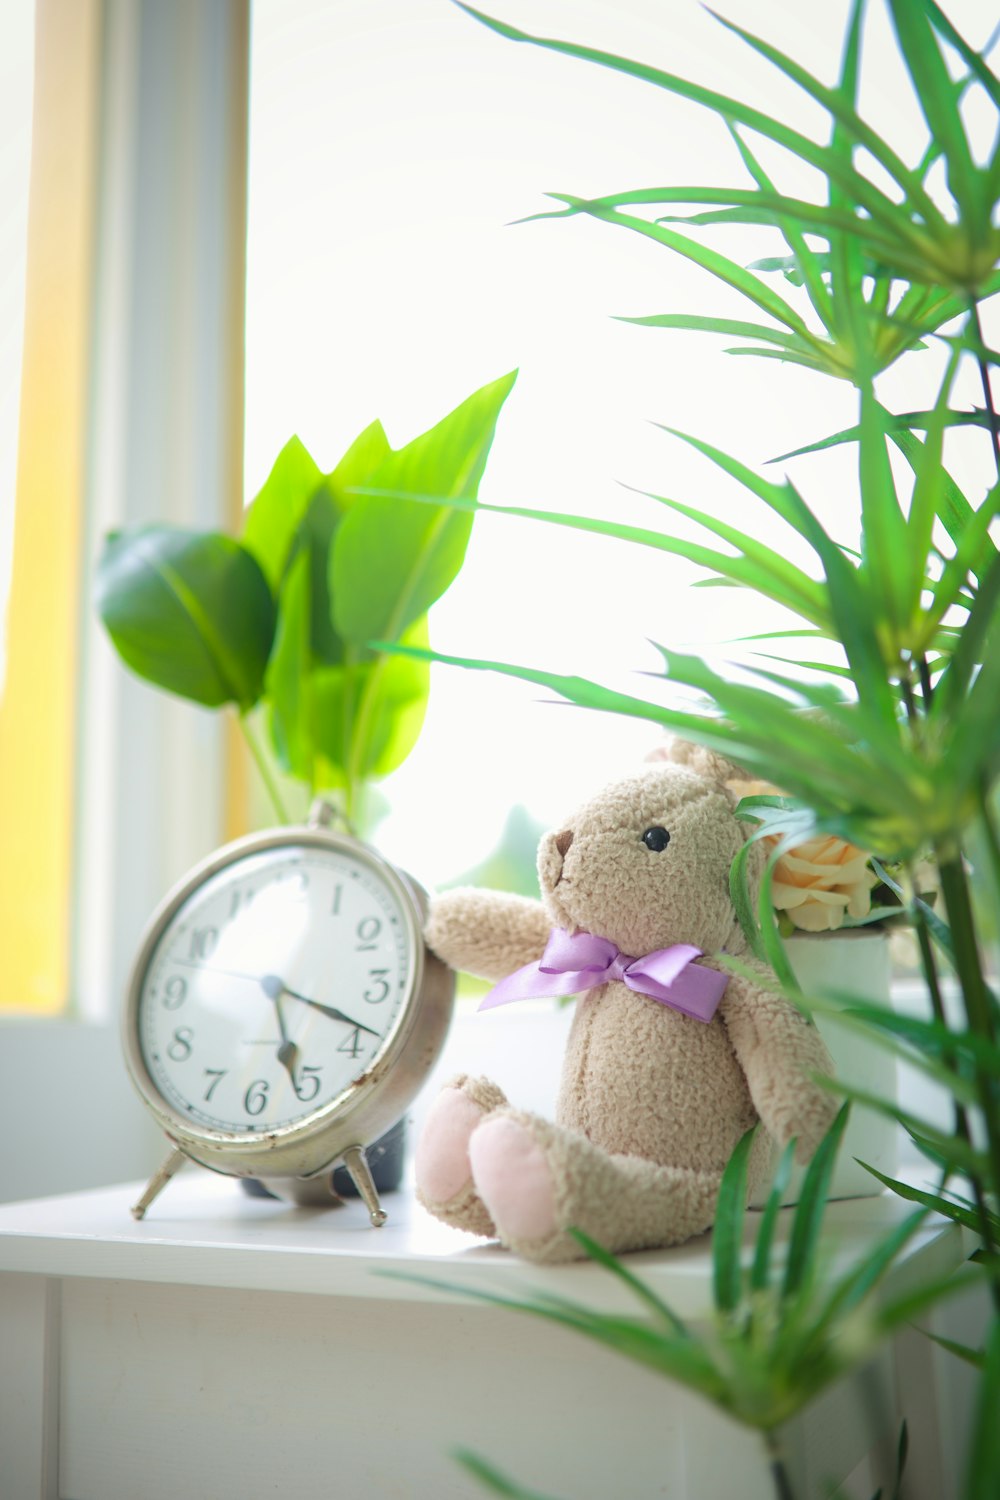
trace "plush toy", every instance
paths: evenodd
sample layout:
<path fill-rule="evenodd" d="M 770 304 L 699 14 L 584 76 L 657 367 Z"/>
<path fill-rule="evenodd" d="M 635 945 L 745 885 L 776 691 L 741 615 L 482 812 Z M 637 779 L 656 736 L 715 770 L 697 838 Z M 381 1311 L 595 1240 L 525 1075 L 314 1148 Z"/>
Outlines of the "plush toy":
<path fill-rule="evenodd" d="M 740 772 L 719 757 L 676 740 L 637 773 L 606 788 L 539 844 L 538 865 L 542 901 L 470 888 L 447 892 L 433 899 L 427 942 L 450 966 L 499 982 L 485 1006 L 537 995 L 579 994 L 564 1059 L 555 1122 L 514 1109 L 493 1081 L 461 1075 L 443 1089 L 428 1115 L 416 1154 L 418 1197 L 432 1214 L 452 1226 L 492 1237 L 533 1262 L 564 1262 L 584 1254 L 567 1230 L 576 1227 L 613 1252 L 676 1244 L 711 1227 L 722 1172 L 738 1140 L 759 1119 L 764 1123 L 750 1159 L 750 1192 L 757 1191 L 770 1169 L 774 1147 L 796 1137 L 798 1159 L 808 1160 L 831 1121 L 837 1105 L 812 1075 L 831 1073 L 830 1059 L 815 1027 L 786 1000 L 742 975 L 727 974 L 713 955 L 734 954 L 765 978 L 769 971 L 751 959 L 729 892 L 729 868 L 753 826 L 734 818 Z"/>

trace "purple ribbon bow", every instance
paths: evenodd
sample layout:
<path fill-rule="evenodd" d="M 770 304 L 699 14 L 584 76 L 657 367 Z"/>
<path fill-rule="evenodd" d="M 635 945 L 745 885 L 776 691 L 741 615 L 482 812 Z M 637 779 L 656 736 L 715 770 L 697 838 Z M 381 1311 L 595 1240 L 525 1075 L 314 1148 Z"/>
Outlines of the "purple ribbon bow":
<path fill-rule="evenodd" d="M 677 944 L 636 959 L 623 954 L 612 941 L 586 932 L 571 933 L 555 927 L 551 933 L 541 960 L 519 969 L 496 985 L 479 1005 L 480 1011 L 527 998 L 573 995 L 615 980 L 624 983 L 628 988 L 704 1023 L 711 1021 L 727 985 L 728 976 L 693 963 L 702 951 L 691 944 Z"/>

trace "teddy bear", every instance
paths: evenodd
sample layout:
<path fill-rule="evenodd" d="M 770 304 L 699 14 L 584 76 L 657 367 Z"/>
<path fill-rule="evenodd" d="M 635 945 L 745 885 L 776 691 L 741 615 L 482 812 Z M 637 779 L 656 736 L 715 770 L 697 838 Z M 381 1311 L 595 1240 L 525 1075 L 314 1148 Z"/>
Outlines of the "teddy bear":
<path fill-rule="evenodd" d="M 455 889 L 433 897 L 425 936 L 431 949 L 450 966 L 495 982 L 483 1005 L 503 1004 L 534 995 L 579 994 L 565 1052 L 554 1120 L 518 1110 L 491 1079 L 461 1075 L 444 1086 L 428 1113 L 416 1150 L 417 1195 L 424 1207 L 448 1225 L 493 1238 L 528 1260 L 549 1264 L 579 1258 L 585 1253 L 569 1229 L 581 1230 L 612 1253 L 676 1245 L 711 1228 L 722 1173 L 740 1137 L 760 1120 L 747 1172 L 749 1197 L 765 1185 L 777 1146 L 795 1138 L 797 1159 L 807 1161 L 832 1121 L 837 1102 L 816 1080 L 833 1069 L 816 1026 L 775 990 L 773 973 L 752 957 L 729 892 L 729 867 L 753 829 L 734 815 L 742 772 L 714 752 L 673 740 L 630 775 L 604 788 L 540 842 L 537 864 L 542 901 L 480 889 Z M 764 859 L 753 846 L 747 863 L 759 883 Z M 740 959 L 741 973 L 726 970 L 721 953 Z"/>

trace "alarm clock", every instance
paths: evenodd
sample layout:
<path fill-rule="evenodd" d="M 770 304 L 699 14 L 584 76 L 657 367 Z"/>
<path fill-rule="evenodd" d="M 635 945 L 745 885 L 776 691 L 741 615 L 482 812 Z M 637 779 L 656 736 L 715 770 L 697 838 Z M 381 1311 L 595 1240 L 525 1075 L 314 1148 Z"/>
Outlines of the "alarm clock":
<path fill-rule="evenodd" d="M 437 1061 L 447 1033 L 454 1003 L 454 975 L 422 941 L 427 896 L 415 882 L 365 843 L 332 828 L 333 808 L 319 801 L 305 825 L 269 830 L 231 842 L 197 866 L 165 899 L 148 924 L 130 974 L 124 1012 L 124 1051 L 132 1081 L 174 1148 L 131 1212 L 138 1219 L 186 1159 L 221 1173 L 258 1180 L 269 1192 L 301 1204 L 337 1202 L 330 1169 L 343 1163 L 376 1226 L 385 1220 L 364 1150 L 399 1121 Z"/>

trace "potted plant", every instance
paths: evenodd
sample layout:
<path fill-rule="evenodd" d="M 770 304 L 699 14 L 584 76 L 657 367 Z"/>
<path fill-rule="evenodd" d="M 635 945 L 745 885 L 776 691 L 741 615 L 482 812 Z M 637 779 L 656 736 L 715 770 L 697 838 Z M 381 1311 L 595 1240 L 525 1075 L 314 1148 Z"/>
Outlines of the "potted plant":
<path fill-rule="evenodd" d="M 773 654 L 727 671 L 661 646 L 664 696 L 627 696 L 586 678 L 455 656 L 438 659 L 523 677 L 583 706 L 650 720 L 719 751 L 787 794 L 748 796 L 741 808 L 772 849 L 758 911 L 743 903 L 743 923 L 789 993 L 811 1012 L 828 1013 L 949 1091 L 953 1118 L 946 1126 L 848 1082 L 841 1091 L 907 1130 L 925 1165 L 918 1184 L 882 1175 L 892 1191 L 973 1231 L 993 1310 L 981 1349 L 958 1351 L 982 1369 L 978 1417 L 966 1479 L 968 1500 L 998 1493 L 1000 1464 L 994 1426 L 1000 1391 L 1000 1011 L 995 984 L 1000 858 L 996 792 L 1000 760 L 1000 556 L 990 531 L 1000 509 L 1000 424 L 990 384 L 998 356 L 983 335 L 981 306 L 999 291 L 1000 79 L 933 0 L 886 0 L 900 66 L 928 131 L 926 148 L 909 159 L 868 123 L 858 105 L 864 6 L 852 5 L 837 82 L 826 85 L 771 43 L 723 21 L 808 97 L 829 123 L 825 140 L 805 135 L 765 111 L 652 66 L 568 42 L 538 37 L 464 7 L 502 37 L 611 69 L 691 101 L 729 131 L 746 179 L 738 188 L 670 184 L 584 199 L 559 193 L 557 217 L 595 219 L 692 261 L 745 298 L 753 311 L 744 319 L 658 309 L 629 320 L 652 328 L 699 330 L 737 341 L 733 352 L 804 368 L 850 384 L 856 393 L 857 421 L 781 457 L 797 476 L 753 467 L 726 450 L 725 434 L 670 434 L 743 489 L 747 522 L 739 528 L 706 508 L 657 493 L 648 528 L 521 507 L 502 511 L 681 555 L 717 584 L 758 591 L 797 616 L 795 628 L 772 641 Z M 890 1236 L 845 1282 L 826 1285 L 810 1260 L 834 1151 L 833 1139 L 796 1212 L 790 1259 L 777 1285 L 769 1268 L 775 1198 L 762 1215 L 752 1267 L 734 1250 L 742 1211 L 739 1161 L 721 1198 L 715 1236 L 718 1336 L 712 1348 L 696 1346 L 625 1268 L 592 1251 L 632 1285 L 656 1328 L 648 1342 L 574 1304 L 531 1306 L 695 1388 L 767 1434 L 778 1495 L 791 1494 L 776 1434 L 793 1407 L 777 1400 L 795 1384 L 780 1340 L 797 1327 L 817 1332 L 797 1345 L 813 1374 L 796 1371 L 803 1400 L 844 1368 L 829 1356 L 839 1329 L 891 1263 L 913 1225 Z M 874 997 L 842 996 L 835 971 L 801 989 L 782 944 L 775 900 L 778 863 L 794 847 L 821 836 L 877 852 L 879 875 L 915 932 L 922 957 L 922 1013 L 901 1016 Z M 854 452 L 856 483 L 835 535 L 822 524 L 795 461 L 836 446 Z M 745 267 L 711 246 L 711 230 L 730 223 L 768 226 L 780 253 Z M 935 389 L 921 410 L 893 410 L 881 377 L 901 360 L 923 360 Z M 995 470 L 980 485 L 959 484 L 948 461 L 955 439 L 980 444 Z M 760 137 L 821 185 L 810 197 L 783 190 L 757 148 Z M 754 510 L 777 517 L 810 563 L 802 566 L 755 535 Z M 956 406 L 955 381 L 967 367 L 976 374 L 982 404 Z M 697 543 L 658 525 L 665 511 L 701 529 Z M 670 702 L 672 683 L 702 694 L 703 713 Z M 754 1342 L 764 1290 L 773 1341 Z M 903 1317 L 950 1288 L 926 1284 Z M 932 905 L 922 876 L 932 862 L 940 898 Z M 874 1339 L 894 1325 L 872 1316 L 867 1328 Z M 967 121 L 986 117 L 985 149 Z M 734 1394 L 744 1375 L 759 1404 Z M 959 999 L 954 1013 L 945 1004 L 948 982 Z M 804 1286 L 820 1302 L 806 1312 Z"/>

